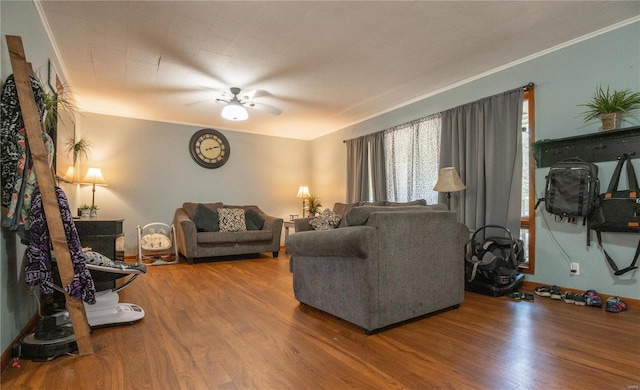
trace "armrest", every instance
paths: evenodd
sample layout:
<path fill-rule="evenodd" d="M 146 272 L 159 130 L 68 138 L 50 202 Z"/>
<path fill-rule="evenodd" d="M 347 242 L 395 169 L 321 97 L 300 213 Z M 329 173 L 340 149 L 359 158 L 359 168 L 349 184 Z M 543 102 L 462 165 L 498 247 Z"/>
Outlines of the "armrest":
<path fill-rule="evenodd" d="M 191 257 L 195 256 L 197 249 L 197 229 L 195 224 L 184 210 L 185 209 L 177 209 L 174 216 L 174 225 L 176 229 L 176 233 L 178 244 L 178 249 L 187 257 Z"/>
<path fill-rule="evenodd" d="M 348 257 L 369 258 L 377 255 L 378 246 L 376 241 L 377 239 L 377 228 L 369 226 L 354 226 L 328 230 L 296 232 L 294 235 L 290 235 L 285 243 L 287 251 L 293 256 L 316 257 Z"/>

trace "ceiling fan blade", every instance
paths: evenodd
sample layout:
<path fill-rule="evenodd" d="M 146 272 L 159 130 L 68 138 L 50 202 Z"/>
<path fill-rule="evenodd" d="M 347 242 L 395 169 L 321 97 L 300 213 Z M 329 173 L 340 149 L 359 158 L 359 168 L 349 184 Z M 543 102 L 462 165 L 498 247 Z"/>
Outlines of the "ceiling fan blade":
<path fill-rule="evenodd" d="M 250 102 L 246 104 L 247 107 L 252 108 L 263 111 L 269 112 L 275 115 L 280 115 L 282 112 L 282 110 L 276 107 L 268 105 Z"/>

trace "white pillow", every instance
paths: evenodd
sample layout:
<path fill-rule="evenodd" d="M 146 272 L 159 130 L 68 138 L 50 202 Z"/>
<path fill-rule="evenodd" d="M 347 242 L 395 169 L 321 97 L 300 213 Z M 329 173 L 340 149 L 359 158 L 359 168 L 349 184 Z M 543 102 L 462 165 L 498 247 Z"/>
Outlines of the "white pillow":
<path fill-rule="evenodd" d="M 247 230 L 246 226 L 244 210 L 243 209 L 223 208 L 218 209 L 219 219 L 219 228 L 221 232 L 228 232 L 245 231 Z"/>
<path fill-rule="evenodd" d="M 165 250 L 171 248 L 172 244 L 170 238 L 162 234 L 156 233 L 152 233 L 145 235 L 141 238 L 141 245 L 143 249 L 148 250 Z"/>

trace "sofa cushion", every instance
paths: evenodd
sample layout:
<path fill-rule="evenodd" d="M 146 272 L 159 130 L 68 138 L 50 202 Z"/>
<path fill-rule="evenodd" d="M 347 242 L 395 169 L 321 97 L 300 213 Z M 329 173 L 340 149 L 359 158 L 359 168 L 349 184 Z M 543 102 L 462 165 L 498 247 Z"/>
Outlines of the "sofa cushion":
<path fill-rule="evenodd" d="M 210 208 L 202 204 L 198 204 L 197 208 L 192 219 L 195 224 L 198 232 L 217 232 L 219 229 L 219 224 L 218 213 Z"/>
<path fill-rule="evenodd" d="M 372 212 L 388 212 L 410 210 L 423 210 L 444 211 L 448 211 L 446 205 L 442 204 L 432 205 L 422 206 L 418 205 L 396 206 L 360 206 L 350 209 L 347 213 L 345 217 L 348 226 L 356 226 L 365 225 L 369 217 Z"/>
<path fill-rule="evenodd" d="M 223 207 L 223 203 L 219 202 L 213 203 L 203 203 L 185 202 L 182 206 L 183 209 L 192 221 L 198 209 L 199 205 L 203 205 L 207 207 L 216 213 L 218 208 Z"/>
<path fill-rule="evenodd" d="M 393 206 L 391 207 L 400 206 L 405 206 L 416 205 L 427 206 L 427 201 L 423 199 L 419 199 L 417 200 L 406 202 L 397 202 L 385 201 L 384 204 L 386 206 Z"/>
<path fill-rule="evenodd" d="M 333 208 L 333 212 L 342 216 L 341 220 L 338 226 L 338 227 L 342 227 L 347 226 L 347 223 L 345 218 L 344 217 L 348 211 L 349 210 L 354 207 L 358 206 L 358 203 L 351 203 L 347 204 L 343 203 L 335 203 Z"/>
<path fill-rule="evenodd" d="M 329 209 L 325 209 L 319 216 L 311 220 L 309 223 L 315 230 L 327 230 L 332 229 L 337 227 L 343 217 L 339 214 L 335 213 Z"/>
<path fill-rule="evenodd" d="M 269 230 L 253 230 L 251 231 L 227 232 L 202 232 L 197 234 L 197 244 L 224 244 L 239 243 L 256 242 L 273 241 L 273 232 Z"/>
<path fill-rule="evenodd" d="M 245 210 L 245 221 L 247 230 L 261 230 L 264 225 L 265 220 L 256 210 L 252 209 Z"/>
<path fill-rule="evenodd" d="M 221 232 L 229 232 L 246 231 L 247 229 L 245 221 L 244 211 L 243 209 L 229 208 L 218 208 L 219 220 L 219 228 Z"/>

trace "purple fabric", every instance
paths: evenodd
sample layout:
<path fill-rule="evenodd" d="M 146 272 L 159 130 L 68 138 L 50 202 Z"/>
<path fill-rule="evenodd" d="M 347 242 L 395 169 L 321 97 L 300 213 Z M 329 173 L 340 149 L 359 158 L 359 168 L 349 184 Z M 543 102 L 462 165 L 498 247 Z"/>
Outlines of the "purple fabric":
<path fill-rule="evenodd" d="M 41 291 L 45 294 L 52 293 L 54 284 L 52 271 L 51 244 L 40 191 L 37 187 L 34 191 L 30 211 L 30 217 L 31 223 L 29 244 L 27 251 L 27 263 L 25 267 L 27 285 L 34 286 L 40 284 Z M 74 271 L 74 276 L 72 282 L 64 288 L 71 297 L 91 304 L 95 303 L 95 286 L 90 273 L 86 266 L 80 242 L 67 199 L 64 193 L 59 187 L 55 187 L 56 194 Z"/>

